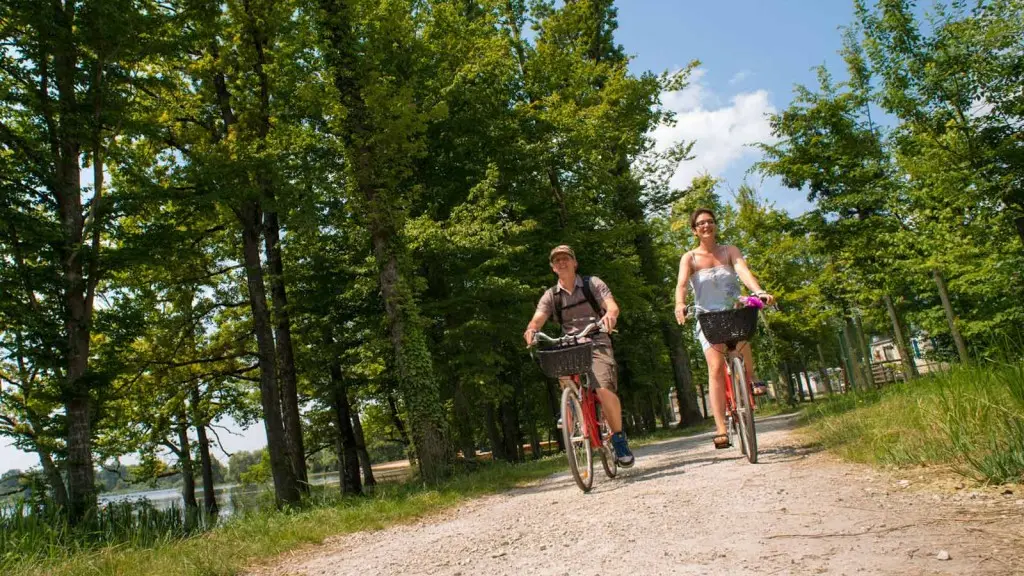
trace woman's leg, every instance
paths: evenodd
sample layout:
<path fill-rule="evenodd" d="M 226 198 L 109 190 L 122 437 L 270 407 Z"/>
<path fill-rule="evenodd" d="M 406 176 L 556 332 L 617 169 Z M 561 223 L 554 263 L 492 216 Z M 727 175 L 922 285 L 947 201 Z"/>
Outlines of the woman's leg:
<path fill-rule="evenodd" d="M 704 349 L 709 375 L 709 392 L 711 407 L 718 435 L 727 434 L 725 420 L 725 357 L 722 351 L 718 350 L 715 345 Z"/>
<path fill-rule="evenodd" d="M 738 348 L 741 352 L 744 363 L 747 382 L 752 386 L 755 381 L 754 361 L 752 353 L 752 348 L 749 342 L 739 343 Z"/>

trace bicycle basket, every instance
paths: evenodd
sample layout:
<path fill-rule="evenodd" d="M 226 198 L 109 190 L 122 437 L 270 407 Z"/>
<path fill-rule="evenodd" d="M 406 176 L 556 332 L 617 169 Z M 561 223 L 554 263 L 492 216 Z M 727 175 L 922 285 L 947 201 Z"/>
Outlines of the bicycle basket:
<path fill-rule="evenodd" d="M 570 346 L 566 346 L 544 349 L 536 351 L 536 360 L 542 371 L 547 376 L 553 378 L 587 373 L 591 369 L 592 363 L 593 346 L 592 342 L 588 342 Z"/>
<path fill-rule="evenodd" d="M 758 307 L 742 307 L 718 311 L 704 312 L 699 314 L 698 319 L 702 331 L 709 344 L 724 344 L 728 342 L 748 341 L 755 333 L 758 317 Z"/>

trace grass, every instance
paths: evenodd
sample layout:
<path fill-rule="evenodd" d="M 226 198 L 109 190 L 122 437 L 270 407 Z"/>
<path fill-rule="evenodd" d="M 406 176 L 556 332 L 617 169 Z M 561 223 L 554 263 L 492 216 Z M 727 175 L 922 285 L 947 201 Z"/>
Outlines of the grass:
<path fill-rule="evenodd" d="M 39 545 L 35 554 L 14 556 L 10 549 L 0 548 L 0 574 L 69 576 L 74 575 L 106 576 L 149 575 L 215 576 L 238 574 L 248 567 L 305 545 L 320 543 L 329 536 L 383 528 L 397 523 L 408 522 L 453 506 L 472 498 L 504 491 L 566 469 L 565 457 L 560 454 L 521 464 L 487 463 L 472 472 L 459 474 L 433 489 L 413 483 L 379 485 L 372 496 L 358 498 L 334 496 L 335 491 L 320 492 L 302 509 L 282 511 L 264 509 L 230 518 L 206 533 L 190 536 L 173 530 L 162 534 L 154 526 L 151 537 L 137 536 L 117 542 L 113 537 L 96 547 L 60 545 L 57 541 L 22 543 Z M 660 440 L 703 432 L 710 426 L 705 423 L 691 428 L 662 430 L 632 442 L 637 446 Z M 40 518 L 36 526 L 21 526 L 21 537 L 47 535 L 51 528 L 40 525 L 46 518 Z M 0 531 L 16 527 L 0 516 Z"/>
<path fill-rule="evenodd" d="M 1018 483 L 1024 481 L 1024 364 L 992 364 L 958 367 L 947 373 L 926 376 L 908 383 L 892 385 L 883 389 L 835 396 L 808 407 L 805 412 L 806 432 L 812 441 L 852 461 L 896 467 L 925 466 L 945 466 L 964 476 L 989 484 Z"/>

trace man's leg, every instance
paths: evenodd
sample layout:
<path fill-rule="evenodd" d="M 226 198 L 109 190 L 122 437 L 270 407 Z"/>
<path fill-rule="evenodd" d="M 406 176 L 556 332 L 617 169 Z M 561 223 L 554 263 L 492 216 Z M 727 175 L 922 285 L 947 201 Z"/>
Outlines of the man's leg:
<path fill-rule="evenodd" d="M 619 433 L 622 429 L 621 403 L 616 393 L 609 389 L 605 388 L 598 388 L 597 393 L 600 400 L 603 412 L 613 433 Z"/>
<path fill-rule="evenodd" d="M 618 464 L 624 467 L 629 467 L 633 465 L 634 459 L 625 436 L 622 430 L 621 402 L 616 393 L 617 387 L 617 368 L 611 348 L 601 346 L 595 347 L 593 365 L 592 370 L 599 386 L 597 394 L 602 406 L 602 411 L 612 431 L 612 442 L 615 449 L 615 456 Z"/>

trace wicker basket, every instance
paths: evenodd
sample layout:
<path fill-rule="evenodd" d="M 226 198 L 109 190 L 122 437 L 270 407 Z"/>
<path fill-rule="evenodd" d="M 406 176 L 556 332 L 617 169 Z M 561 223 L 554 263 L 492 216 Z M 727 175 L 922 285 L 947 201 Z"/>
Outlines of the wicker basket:
<path fill-rule="evenodd" d="M 708 312 L 703 312 L 698 315 L 698 320 L 705 338 L 712 344 L 724 344 L 730 342 L 748 341 L 755 333 L 758 317 L 758 307 L 743 307 L 739 308 Z"/>
<path fill-rule="evenodd" d="M 593 352 L 593 343 L 589 342 L 570 346 L 556 347 L 536 351 L 536 359 L 543 373 L 552 378 L 588 373 L 592 366 Z"/>

